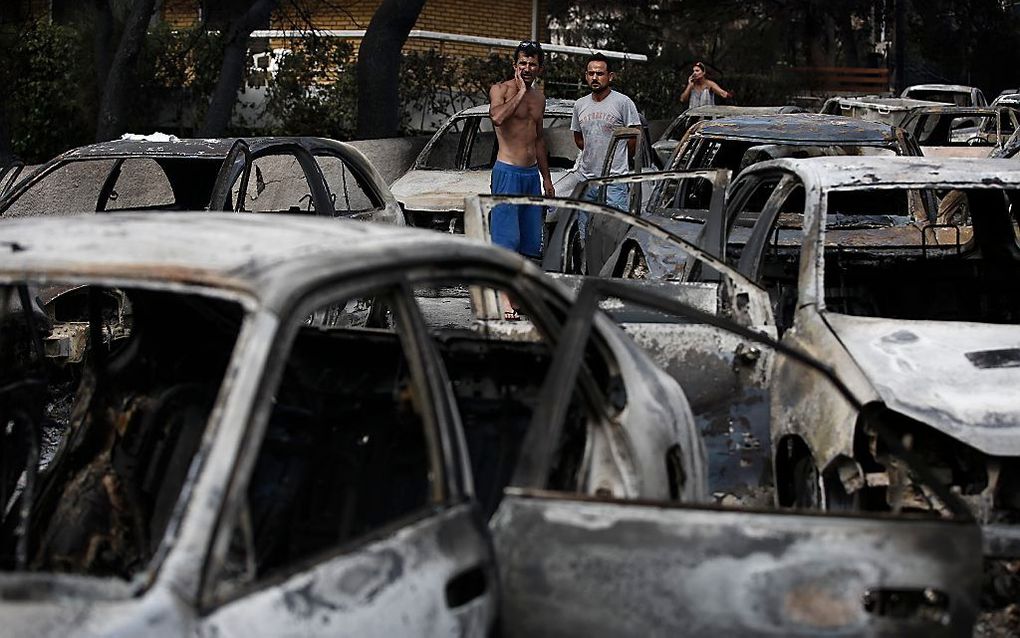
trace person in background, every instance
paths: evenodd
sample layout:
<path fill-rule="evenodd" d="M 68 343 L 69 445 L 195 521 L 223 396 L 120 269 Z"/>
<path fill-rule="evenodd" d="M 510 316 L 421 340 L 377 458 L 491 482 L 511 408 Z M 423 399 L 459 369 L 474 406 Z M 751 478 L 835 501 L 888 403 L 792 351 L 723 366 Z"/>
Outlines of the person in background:
<path fill-rule="evenodd" d="M 608 59 L 599 52 L 588 58 L 585 71 L 585 79 L 592 93 L 575 101 L 571 124 L 575 143 L 581 152 L 575 169 L 580 181 L 601 177 L 606 155 L 615 129 L 626 126 L 641 126 L 641 120 L 636 105 L 628 96 L 612 89 L 615 74 Z M 609 167 L 609 175 L 622 175 L 629 172 L 628 153 L 632 156 L 635 151 L 636 140 L 630 140 L 626 151 L 622 146 L 617 149 Z M 627 210 L 627 188 L 623 185 L 614 185 L 607 188 L 606 203 L 620 210 Z M 586 242 L 587 214 L 578 213 L 578 231 L 582 241 Z M 595 188 L 584 195 L 588 199 L 593 199 L 597 192 Z"/>
<path fill-rule="evenodd" d="M 694 108 L 707 105 L 715 105 L 715 95 L 727 99 L 734 97 L 732 93 L 723 89 L 715 82 L 707 78 L 705 65 L 701 62 L 696 62 L 689 77 L 688 82 L 680 98 L 681 103 L 688 102 L 688 108 Z"/>

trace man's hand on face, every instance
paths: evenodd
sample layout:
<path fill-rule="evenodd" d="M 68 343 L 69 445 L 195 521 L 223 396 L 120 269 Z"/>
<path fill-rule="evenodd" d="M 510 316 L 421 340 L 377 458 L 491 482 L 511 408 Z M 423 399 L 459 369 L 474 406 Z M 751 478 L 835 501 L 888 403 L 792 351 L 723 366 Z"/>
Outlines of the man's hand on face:
<path fill-rule="evenodd" d="M 515 86 L 518 92 L 523 92 L 527 90 L 527 86 L 523 79 L 521 75 L 521 71 L 520 67 L 515 67 Z"/>

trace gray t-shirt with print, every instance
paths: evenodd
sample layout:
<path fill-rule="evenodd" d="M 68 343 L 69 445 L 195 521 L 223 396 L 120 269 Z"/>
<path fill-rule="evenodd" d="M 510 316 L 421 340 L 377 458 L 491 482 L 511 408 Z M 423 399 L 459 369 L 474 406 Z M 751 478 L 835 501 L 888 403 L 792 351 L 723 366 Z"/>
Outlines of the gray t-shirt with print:
<path fill-rule="evenodd" d="M 584 147 L 577 164 L 577 171 L 582 178 L 589 179 L 601 176 L 605 156 L 614 130 L 623 126 L 640 126 L 640 117 L 633 101 L 624 94 L 611 90 L 605 98 L 596 102 L 590 94 L 575 101 L 570 129 L 583 135 Z M 619 145 L 616 151 L 610 169 L 610 175 L 626 174 L 629 168 L 626 145 Z"/>

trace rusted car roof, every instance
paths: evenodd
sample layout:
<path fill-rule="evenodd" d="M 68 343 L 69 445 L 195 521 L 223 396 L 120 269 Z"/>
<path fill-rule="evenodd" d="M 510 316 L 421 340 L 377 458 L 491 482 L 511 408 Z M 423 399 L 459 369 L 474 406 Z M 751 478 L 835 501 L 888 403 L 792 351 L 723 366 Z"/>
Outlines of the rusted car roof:
<path fill-rule="evenodd" d="M 120 213 L 107 215 L 4 220 L 0 248 L 0 278 L 24 277 L 26 273 L 135 279 L 156 279 L 178 283 L 206 285 L 243 291 L 271 305 L 276 298 L 290 294 L 297 273 L 305 273 L 301 280 L 310 280 L 317 265 L 328 264 L 335 273 L 337 260 L 347 260 L 353 269 L 364 269 L 366 262 L 392 260 L 393 251 L 419 251 L 423 259 L 441 260 L 465 255 L 491 262 L 503 258 L 519 267 L 512 253 L 494 252 L 481 243 L 434 232 L 352 221 L 273 214 L 266 215 L 219 213 Z M 287 276 L 280 276 L 283 261 L 288 264 Z"/>
<path fill-rule="evenodd" d="M 827 189 L 865 186 L 871 188 L 931 188 L 936 185 L 940 187 L 1003 187 L 1020 186 L 1020 164 L 997 159 L 945 158 L 908 157 L 864 157 L 835 156 L 793 160 L 782 159 L 763 162 L 747 169 L 752 172 L 778 167 L 795 172 L 816 187 Z"/>
<path fill-rule="evenodd" d="M 803 114 L 747 115 L 722 118 L 700 123 L 699 134 L 703 137 L 756 140 L 764 143 L 818 145 L 823 144 L 839 144 L 843 145 L 896 143 L 895 128 L 889 125 L 840 116 L 802 113 Z"/>
<path fill-rule="evenodd" d="M 546 98 L 545 111 L 547 115 L 570 115 L 572 112 L 574 100 L 554 98 Z M 467 108 L 455 114 L 454 117 L 483 115 L 488 116 L 489 112 L 489 104 L 483 104 L 476 106 Z"/>

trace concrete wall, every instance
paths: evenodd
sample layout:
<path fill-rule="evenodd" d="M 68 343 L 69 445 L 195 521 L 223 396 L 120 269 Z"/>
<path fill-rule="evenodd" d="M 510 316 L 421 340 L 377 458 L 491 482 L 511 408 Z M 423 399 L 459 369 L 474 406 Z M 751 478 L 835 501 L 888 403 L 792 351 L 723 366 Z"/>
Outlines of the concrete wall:
<path fill-rule="evenodd" d="M 350 143 L 368 158 L 383 177 L 388 185 L 406 172 L 431 136 L 418 136 L 414 137 L 355 141 Z"/>

